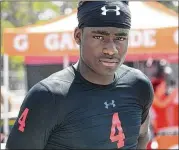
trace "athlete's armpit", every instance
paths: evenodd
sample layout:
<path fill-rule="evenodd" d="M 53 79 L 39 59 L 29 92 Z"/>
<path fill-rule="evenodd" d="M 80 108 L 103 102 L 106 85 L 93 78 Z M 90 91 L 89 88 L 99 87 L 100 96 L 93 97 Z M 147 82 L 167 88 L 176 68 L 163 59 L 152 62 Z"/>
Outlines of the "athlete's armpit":
<path fill-rule="evenodd" d="M 135 77 L 134 88 L 135 86 L 134 90 L 138 98 L 138 101 L 139 103 L 142 107 L 142 114 L 141 123 L 142 125 L 145 121 L 149 113 L 150 108 L 153 102 L 154 92 L 152 84 L 150 80 L 144 73 L 137 69 L 135 69 L 134 73 L 132 74 L 134 74 L 136 78 Z"/>
<path fill-rule="evenodd" d="M 146 149 L 146 147 L 150 139 L 150 119 L 149 114 L 146 119 L 142 125 L 141 124 L 139 135 L 137 149 Z"/>
<path fill-rule="evenodd" d="M 48 138 L 51 131 L 54 127 L 57 121 L 56 108 L 55 101 L 52 94 L 45 86 L 40 83 L 38 83 L 29 91 L 25 99 L 24 100 L 22 105 L 17 119 L 10 133 L 6 146 L 7 149 L 43 149 L 45 146 Z"/>

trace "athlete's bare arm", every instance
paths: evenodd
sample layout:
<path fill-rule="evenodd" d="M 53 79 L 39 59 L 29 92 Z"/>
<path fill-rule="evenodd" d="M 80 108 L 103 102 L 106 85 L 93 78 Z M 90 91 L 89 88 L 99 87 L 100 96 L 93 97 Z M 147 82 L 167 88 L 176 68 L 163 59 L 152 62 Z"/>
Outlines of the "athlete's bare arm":
<path fill-rule="evenodd" d="M 150 139 L 150 126 L 149 128 L 150 119 L 149 115 L 148 115 L 144 123 L 141 125 L 140 130 L 138 141 L 137 149 L 146 149 L 146 147 Z"/>

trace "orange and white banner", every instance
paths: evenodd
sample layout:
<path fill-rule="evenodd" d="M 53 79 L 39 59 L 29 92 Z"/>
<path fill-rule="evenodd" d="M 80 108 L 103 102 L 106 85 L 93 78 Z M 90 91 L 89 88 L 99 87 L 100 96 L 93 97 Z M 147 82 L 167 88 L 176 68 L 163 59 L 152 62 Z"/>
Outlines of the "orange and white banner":
<path fill-rule="evenodd" d="M 73 32 L 38 33 L 25 33 L 20 31 L 14 32 L 10 32 L 9 33 L 7 29 L 4 33 L 4 39 L 3 44 L 5 53 L 9 55 L 30 56 L 63 56 L 67 54 L 71 56 L 79 56 L 79 47 L 75 42 L 73 36 Z M 135 30 L 131 30 L 129 38 L 129 45 L 128 54 L 130 58 L 137 56 L 143 57 L 144 55 L 150 57 L 155 56 L 159 57 L 163 56 L 165 57 L 169 57 L 174 60 L 178 60 L 178 30 L 177 26 L 172 28 L 152 29 Z"/>

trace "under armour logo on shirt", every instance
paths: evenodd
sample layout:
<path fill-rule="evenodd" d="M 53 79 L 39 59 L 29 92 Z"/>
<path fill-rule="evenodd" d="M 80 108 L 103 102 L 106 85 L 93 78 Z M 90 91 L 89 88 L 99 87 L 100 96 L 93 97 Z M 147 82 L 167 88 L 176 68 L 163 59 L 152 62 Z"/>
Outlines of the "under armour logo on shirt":
<path fill-rule="evenodd" d="M 115 101 L 113 100 L 112 99 L 111 103 L 109 103 L 105 102 L 104 105 L 105 103 L 105 108 L 108 109 L 110 107 L 108 106 L 112 106 L 115 107 L 116 105 L 115 106 Z"/>
<path fill-rule="evenodd" d="M 120 8 L 121 7 L 116 6 L 115 5 L 116 9 L 107 9 L 106 6 L 104 6 L 101 8 L 102 12 L 101 14 L 104 15 L 106 15 L 108 11 L 109 12 L 116 12 L 116 15 L 120 15 L 120 10 L 119 12 Z M 115 7 L 113 6 L 108 6 L 108 8 L 111 7 Z"/>

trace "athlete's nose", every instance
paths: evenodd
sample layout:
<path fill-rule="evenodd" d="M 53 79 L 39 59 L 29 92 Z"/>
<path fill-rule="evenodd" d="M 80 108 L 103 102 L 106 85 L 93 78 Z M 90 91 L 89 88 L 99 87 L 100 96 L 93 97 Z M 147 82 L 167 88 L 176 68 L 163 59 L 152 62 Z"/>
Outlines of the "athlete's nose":
<path fill-rule="evenodd" d="M 106 42 L 104 48 L 103 49 L 103 53 L 107 55 L 114 55 L 119 52 L 118 51 L 116 48 L 116 46 L 113 40 L 111 39 L 107 41 L 104 42 Z"/>

